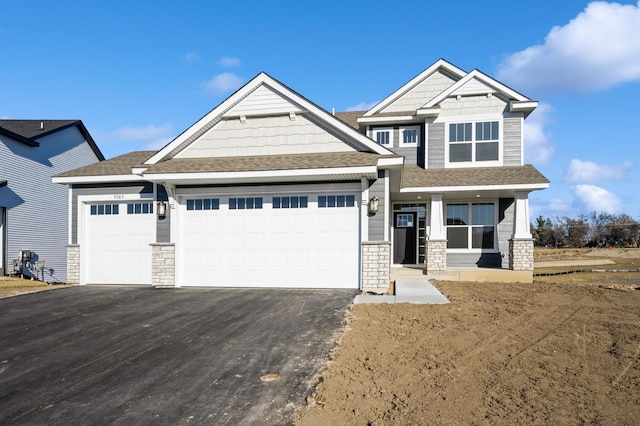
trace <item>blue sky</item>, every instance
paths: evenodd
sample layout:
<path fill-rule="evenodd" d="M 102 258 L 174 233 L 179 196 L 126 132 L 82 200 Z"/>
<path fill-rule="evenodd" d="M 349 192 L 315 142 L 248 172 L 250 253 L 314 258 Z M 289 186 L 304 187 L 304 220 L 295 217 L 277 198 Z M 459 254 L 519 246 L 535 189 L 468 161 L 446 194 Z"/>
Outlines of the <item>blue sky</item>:
<path fill-rule="evenodd" d="M 570 216 L 597 211 L 628 214 L 640 221 L 640 140 L 632 127 L 640 118 L 640 1 L 594 2 L 567 0 L 435 2 L 417 1 L 333 1 L 313 2 L 273 1 L 214 2 L 206 1 L 53 1 L 0 0 L 0 43 L 3 59 L 0 65 L 0 118 L 23 119 L 82 119 L 107 158 L 134 150 L 159 149 L 262 70 L 325 109 L 340 111 L 368 107 L 394 91 L 441 57 L 467 71 L 477 68 L 541 104 L 526 121 L 525 160 L 533 164 L 551 180 L 551 189 L 530 194 L 531 216 Z"/>

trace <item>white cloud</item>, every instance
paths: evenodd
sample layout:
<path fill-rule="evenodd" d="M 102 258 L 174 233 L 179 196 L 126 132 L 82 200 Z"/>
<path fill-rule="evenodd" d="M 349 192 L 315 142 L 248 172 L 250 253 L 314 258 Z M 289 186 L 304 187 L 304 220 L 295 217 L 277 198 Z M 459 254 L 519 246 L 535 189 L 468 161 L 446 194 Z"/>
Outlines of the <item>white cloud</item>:
<path fill-rule="evenodd" d="M 220 94 L 237 89 L 243 84 L 243 80 L 234 73 L 229 72 L 225 72 L 212 77 L 209 81 L 205 83 L 205 92 L 217 95 Z"/>
<path fill-rule="evenodd" d="M 184 57 L 187 62 L 196 62 L 200 61 L 201 57 L 199 53 L 197 52 L 190 52 L 184 55 L 186 56 Z"/>
<path fill-rule="evenodd" d="M 574 92 L 581 93 L 602 90 L 627 82 L 640 81 L 640 1 L 635 5 L 624 5 L 597 1 L 589 3 L 584 11 L 566 25 L 553 27 L 546 37 L 543 44 L 533 46 L 509 56 L 499 65 L 497 74 L 498 78 L 522 90 L 549 92 Z"/>
<path fill-rule="evenodd" d="M 2 115 L 4 116 L 0 116 L 0 119 L 9 119 L 11 118 L 7 115 Z"/>
<path fill-rule="evenodd" d="M 603 165 L 588 161 L 584 161 L 573 158 L 565 175 L 565 179 L 570 182 L 590 183 L 617 180 L 623 180 L 626 176 L 626 172 L 634 166 L 632 162 L 627 160 L 620 164 L 612 165 Z"/>
<path fill-rule="evenodd" d="M 573 188 L 577 203 L 583 210 L 589 212 L 593 211 L 602 212 L 613 214 L 619 213 L 622 209 L 622 199 L 607 190 L 594 185 L 580 184 Z"/>
<path fill-rule="evenodd" d="M 367 111 L 380 102 L 381 101 L 375 101 L 369 103 L 365 102 L 361 102 L 353 106 L 347 108 L 346 111 Z"/>
<path fill-rule="evenodd" d="M 545 124 L 549 121 L 549 113 L 553 110 L 551 105 L 541 102 L 536 109 L 524 122 L 525 163 L 548 164 L 555 150 L 555 146 L 551 142 L 549 136 L 544 128 Z"/>
<path fill-rule="evenodd" d="M 241 61 L 237 58 L 233 57 L 224 57 L 220 60 L 219 64 L 225 67 L 234 67 L 239 65 Z"/>
<path fill-rule="evenodd" d="M 166 124 L 161 126 L 149 125 L 141 127 L 129 126 L 125 126 L 118 129 L 111 134 L 111 139 L 145 143 L 143 149 L 148 150 L 158 149 L 162 147 L 172 140 L 174 136 L 174 131 L 173 126 L 169 124 Z"/>

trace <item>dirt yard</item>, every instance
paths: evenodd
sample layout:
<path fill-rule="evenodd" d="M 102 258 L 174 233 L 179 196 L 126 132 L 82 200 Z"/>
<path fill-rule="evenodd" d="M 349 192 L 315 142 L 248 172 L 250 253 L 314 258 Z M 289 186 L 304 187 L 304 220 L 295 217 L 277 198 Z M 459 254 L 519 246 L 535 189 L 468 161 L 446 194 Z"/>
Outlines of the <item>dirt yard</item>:
<path fill-rule="evenodd" d="M 354 305 L 350 311 L 344 336 L 307 407 L 299 413 L 296 425 L 347 424 L 351 425 L 484 424 L 553 424 L 636 425 L 640 420 L 640 272 L 599 272 L 538 277 L 533 284 L 508 284 L 439 282 L 434 284 L 453 302 L 448 305 Z M 640 269 L 640 250 L 560 251 L 536 251 L 536 260 L 543 261 L 574 259 L 611 259 L 614 263 L 593 268 L 624 270 Z M 563 272 L 572 267 L 546 267 L 545 272 Z"/>
<path fill-rule="evenodd" d="M 0 299 L 2 298 L 43 291 L 59 288 L 69 287 L 65 285 L 50 285 L 42 281 L 21 279 L 12 277 L 0 276 Z"/>

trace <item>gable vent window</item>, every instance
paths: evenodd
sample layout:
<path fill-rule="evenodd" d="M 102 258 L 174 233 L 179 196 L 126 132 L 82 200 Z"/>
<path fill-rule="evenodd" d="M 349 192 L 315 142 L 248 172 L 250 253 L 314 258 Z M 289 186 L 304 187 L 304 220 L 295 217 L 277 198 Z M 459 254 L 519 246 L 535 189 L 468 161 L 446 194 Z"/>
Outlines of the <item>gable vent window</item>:
<path fill-rule="evenodd" d="M 237 210 L 262 209 L 263 205 L 263 197 L 248 197 L 246 198 L 229 198 L 229 210 Z"/>
<path fill-rule="evenodd" d="M 308 208 L 308 196 L 287 196 L 285 197 L 273 197 L 272 202 L 272 208 L 275 209 L 300 208 Z"/>
<path fill-rule="evenodd" d="M 449 124 L 449 162 L 466 162 L 499 161 L 499 121 L 485 121 L 487 122 L 463 123 L 453 123 Z"/>
<path fill-rule="evenodd" d="M 187 199 L 186 204 L 187 202 L 187 210 L 219 210 L 220 202 L 219 204 L 219 199 L 215 198 L 213 199 L 207 198 L 205 199 Z"/>
<path fill-rule="evenodd" d="M 90 205 L 90 215 L 119 215 L 119 204 L 99 204 L 97 205 Z"/>
<path fill-rule="evenodd" d="M 355 195 L 327 195 L 325 196 L 318 196 L 318 208 L 334 208 L 355 207 Z"/>
<path fill-rule="evenodd" d="M 127 203 L 127 214 L 153 214 L 153 202 L 145 202 L 143 203 Z"/>

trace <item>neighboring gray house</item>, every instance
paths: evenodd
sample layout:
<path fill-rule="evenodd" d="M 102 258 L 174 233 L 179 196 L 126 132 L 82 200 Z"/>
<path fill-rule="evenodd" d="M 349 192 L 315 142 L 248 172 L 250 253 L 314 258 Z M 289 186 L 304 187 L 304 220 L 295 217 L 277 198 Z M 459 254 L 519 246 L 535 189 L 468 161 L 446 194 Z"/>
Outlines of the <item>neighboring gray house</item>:
<path fill-rule="evenodd" d="M 469 74 L 441 59 L 368 111 L 332 115 L 268 75 L 261 73 L 157 152 L 136 152 L 54 176 L 54 182 L 69 185 L 72 194 L 69 257 L 69 281 L 84 284 L 152 284 L 160 286 L 215 286 L 349 288 L 374 291 L 387 290 L 392 266 L 425 267 L 429 272 L 485 268 L 520 271 L 519 280 L 532 279 L 533 244 L 529 228 L 528 193 L 548 187 L 549 181 L 532 166 L 523 164 L 523 122 L 538 104 L 475 69 Z"/>
<path fill-rule="evenodd" d="M 10 120 L 2 119 L 0 126 L 0 275 L 14 271 L 13 259 L 18 259 L 20 250 L 24 255 L 20 262 L 23 274 L 49 282 L 67 282 L 66 248 L 69 232 L 69 189 L 51 182 L 51 176 L 105 159 L 81 121 L 75 120 Z"/>

